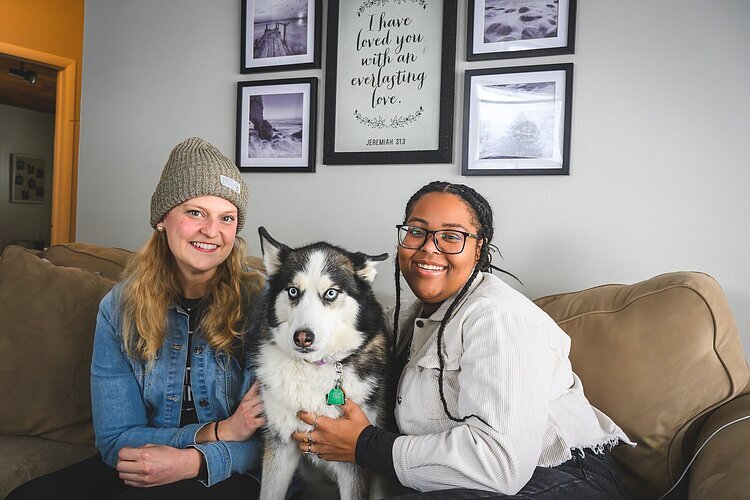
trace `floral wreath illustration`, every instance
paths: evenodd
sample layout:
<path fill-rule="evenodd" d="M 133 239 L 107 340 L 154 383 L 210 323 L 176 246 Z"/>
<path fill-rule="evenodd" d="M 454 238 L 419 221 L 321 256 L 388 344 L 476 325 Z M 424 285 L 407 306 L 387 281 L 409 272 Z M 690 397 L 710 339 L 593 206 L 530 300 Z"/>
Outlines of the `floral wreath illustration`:
<path fill-rule="evenodd" d="M 361 114 L 358 110 L 353 111 L 355 118 L 361 123 L 371 128 L 379 129 L 386 128 L 400 128 L 415 122 L 423 113 L 423 107 L 421 106 L 414 113 L 404 116 L 396 115 L 390 119 L 390 123 L 386 123 L 386 120 L 381 115 L 376 118 L 371 118 Z"/>
<path fill-rule="evenodd" d="M 367 0 L 362 4 L 356 12 L 357 16 L 361 16 L 362 12 L 368 8 L 376 6 L 383 6 L 387 4 L 392 1 L 399 4 L 403 4 L 411 2 L 420 5 L 423 9 L 427 9 L 427 4 L 426 0 Z"/>

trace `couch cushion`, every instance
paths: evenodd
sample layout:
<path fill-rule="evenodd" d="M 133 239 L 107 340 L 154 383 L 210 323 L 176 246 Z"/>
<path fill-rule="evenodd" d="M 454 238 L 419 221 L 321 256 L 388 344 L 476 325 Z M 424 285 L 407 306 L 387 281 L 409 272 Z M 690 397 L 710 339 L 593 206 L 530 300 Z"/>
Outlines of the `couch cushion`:
<path fill-rule="evenodd" d="M 89 374 L 98 303 L 115 283 L 94 273 L 77 268 L 59 267 L 37 257 L 17 245 L 5 248 L 0 265 L 0 377 L 0 391 L 4 398 L 0 411 L 0 434 L 40 436 L 55 440 L 78 444 L 91 444 L 93 440 L 91 420 Z"/>
<path fill-rule="evenodd" d="M 120 248 L 104 247 L 92 244 L 76 242 L 54 245 L 45 250 L 42 257 L 59 266 L 82 268 L 101 275 L 113 281 L 119 281 L 122 273 L 132 252 Z"/>
<path fill-rule="evenodd" d="M 701 429 L 698 441 L 698 447 L 719 429 L 724 428 L 710 440 L 697 456 L 690 473 L 689 498 L 702 499 L 732 499 L 747 498 L 750 485 L 750 420 L 739 420 L 750 416 L 750 393 L 736 398 L 717 409 L 706 422 Z M 735 424 L 725 427 L 729 423 L 739 419 Z"/>
<path fill-rule="evenodd" d="M 640 496 L 649 497 L 665 491 L 680 475 L 686 464 L 684 454 L 690 454 L 698 427 L 690 424 L 742 391 L 748 380 L 748 368 L 735 324 L 725 296 L 714 279 L 703 273 L 678 272 L 661 275 L 634 285 L 606 285 L 582 291 L 544 297 L 535 301 L 571 336 L 571 363 L 583 382 L 586 394 L 592 403 L 615 420 L 638 446 L 634 448 L 618 447 L 615 454 L 631 486 L 637 486 Z"/>
<path fill-rule="evenodd" d="M 75 445 L 36 437 L 20 436 L 0 436 L 0 499 L 4 498 L 11 490 L 27 481 L 81 461 L 95 454 L 97 450 L 93 446 Z"/>

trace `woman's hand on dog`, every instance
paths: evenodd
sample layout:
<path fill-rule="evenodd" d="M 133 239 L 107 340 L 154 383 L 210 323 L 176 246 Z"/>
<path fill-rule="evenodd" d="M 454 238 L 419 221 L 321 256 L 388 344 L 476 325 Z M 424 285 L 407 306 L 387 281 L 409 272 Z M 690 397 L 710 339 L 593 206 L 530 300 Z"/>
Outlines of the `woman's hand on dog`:
<path fill-rule="evenodd" d="M 126 485 L 134 487 L 150 487 L 168 484 L 185 479 L 195 478 L 199 474 L 202 458 L 201 452 L 193 448 L 180 449 L 163 445 L 147 444 L 136 448 L 124 447 L 119 451 L 116 467 L 120 477 Z"/>
<path fill-rule="evenodd" d="M 344 405 L 340 406 L 344 414 L 340 417 L 335 419 L 303 411 L 297 413 L 300 420 L 315 427 L 309 434 L 312 441 L 308 446 L 308 431 L 298 431 L 293 433 L 292 438 L 297 441 L 300 452 L 311 452 L 317 454 L 319 458 L 330 461 L 354 462 L 357 441 L 362 431 L 371 424 L 368 418 L 359 405 L 348 398 Z"/>
<path fill-rule="evenodd" d="M 264 410 L 261 397 L 259 393 L 259 382 L 256 380 L 245 395 L 236 410 L 228 419 L 224 420 L 219 423 L 219 438 L 224 441 L 244 441 L 252 437 L 257 430 L 264 425 L 266 421 L 263 412 Z"/>

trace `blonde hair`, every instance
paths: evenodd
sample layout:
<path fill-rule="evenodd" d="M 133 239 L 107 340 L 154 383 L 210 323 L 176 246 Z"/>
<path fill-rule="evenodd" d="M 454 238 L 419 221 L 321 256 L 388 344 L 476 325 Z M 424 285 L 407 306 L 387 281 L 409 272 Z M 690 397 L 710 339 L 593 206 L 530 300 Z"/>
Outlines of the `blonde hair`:
<path fill-rule="evenodd" d="M 125 350 L 128 355 L 149 362 L 154 361 L 158 350 L 162 347 L 166 332 L 169 306 L 177 302 L 180 291 L 176 276 L 176 265 L 168 245 L 166 233 L 155 231 L 138 253 L 131 258 L 124 272 L 125 280 L 122 299 L 122 328 Z M 209 281 L 204 301 L 205 312 L 200 320 L 199 327 L 202 335 L 216 352 L 233 356 L 242 344 L 247 309 L 257 299 L 265 281 L 259 272 L 243 272 L 243 262 L 245 251 L 245 241 L 237 235 L 234 245 L 227 259 L 219 265 L 214 275 Z"/>

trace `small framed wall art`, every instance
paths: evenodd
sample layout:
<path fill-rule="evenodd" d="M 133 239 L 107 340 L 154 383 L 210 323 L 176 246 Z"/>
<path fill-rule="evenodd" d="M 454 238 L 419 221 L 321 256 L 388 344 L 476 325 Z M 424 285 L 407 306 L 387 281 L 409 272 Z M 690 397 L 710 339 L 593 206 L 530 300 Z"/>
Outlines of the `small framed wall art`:
<path fill-rule="evenodd" d="M 46 167 L 46 162 L 43 157 L 28 155 L 11 154 L 10 181 L 10 203 L 37 204 L 43 204 L 46 200 L 46 195 L 45 186 L 47 174 Z"/>
<path fill-rule="evenodd" d="M 292 79 L 240 82 L 237 89 L 236 162 L 240 170 L 246 172 L 315 172 L 317 78 L 298 78 Z"/>
<path fill-rule="evenodd" d="M 275 0 L 242 0 L 242 18 L 241 73 L 245 74 L 258 72 L 283 71 L 321 67 L 320 48 L 322 20 L 322 0 L 286 0 L 282 2 Z"/>
<path fill-rule="evenodd" d="M 569 175 L 569 168 L 573 70 L 573 64 L 561 64 L 491 69 L 467 70 L 465 74 L 462 175 Z"/>
<path fill-rule="evenodd" d="M 469 10 L 467 32 L 468 36 L 466 57 L 468 61 L 522 57 L 543 56 L 574 53 L 576 6 L 576 0 L 468 0 Z"/>

